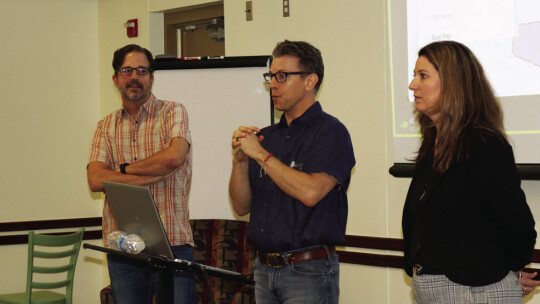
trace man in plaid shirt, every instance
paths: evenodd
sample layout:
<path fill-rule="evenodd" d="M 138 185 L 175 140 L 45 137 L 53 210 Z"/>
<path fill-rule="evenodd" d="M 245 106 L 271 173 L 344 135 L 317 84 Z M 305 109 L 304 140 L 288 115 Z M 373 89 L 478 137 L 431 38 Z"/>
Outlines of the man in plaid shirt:
<path fill-rule="evenodd" d="M 146 49 L 132 44 L 119 49 L 115 52 L 113 60 L 113 81 L 122 96 L 122 108 L 108 115 L 99 122 L 92 141 L 87 173 L 90 189 L 95 192 L 103 192 L 103 180 L 136 185 L 147 185 L 151 191 L 175 256 L 185 260 L 193 260 L 193 240 L 189 221 L 188 200 L 191 183 L 192 164 L 191 145 L 187 111 L 181 103 L 158 100 L 151 92 L 153 82 L 154 61 L 151 53 Z M 151 303 L 153 295 L 157 295 L 159 278 L 157 273 L 145 268 L 125 263 L 108 254 L 108 265 L 113 296 L 116 304 Z M 176 276 L 174 284 L 175 288 L 174 297 L 176 303 L 196 303 L 195 284 L 191 277 Z M 108 234 L 117 229 L 107 198 L 105 198 L 103 214 L 103 237 L 106 245 Z"/>

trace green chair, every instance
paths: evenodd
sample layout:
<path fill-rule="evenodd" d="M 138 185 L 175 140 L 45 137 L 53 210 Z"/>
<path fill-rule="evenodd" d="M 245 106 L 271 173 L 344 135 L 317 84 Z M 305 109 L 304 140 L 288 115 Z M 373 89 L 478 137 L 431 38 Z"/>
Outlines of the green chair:
<path fill-rule="evenodd" d="M 0 294 L 0 303 L 36 303 L 49 304 L 72 303 L 72 295 L 74 272 L 84 231 L 84 228 L 80 228 L 76 233 L 64 235 L 46 235 L 36 234 L 32 231 L 29 232 L 28 247 L 28 260 L 26 292 L 7 294 Z M 65 287 L 65 294 L 49 290 Z"/>

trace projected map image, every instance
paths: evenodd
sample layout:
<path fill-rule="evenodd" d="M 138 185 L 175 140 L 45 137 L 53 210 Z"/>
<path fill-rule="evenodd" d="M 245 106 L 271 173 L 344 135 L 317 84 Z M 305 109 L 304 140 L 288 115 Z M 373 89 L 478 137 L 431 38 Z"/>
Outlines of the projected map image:
<path fill-rule="evenodd" d="M 454 40 L 467 45 L 475 54 L 481 63 L 492 86 L 501 103 L 505 116 L 505 126 L 507 133 L 515 138 L 517 142 L 530 139 L 517 138 L 522 135 L 536 134 L 540 139 L 540 0 L 407 0 L 406 5 L 401 1 L 388 0 L 392 2 L 392 10 L 406 8 L 406 20 L 399 13 L 393 14 L 391 28 L 392 44 L 394 131 L 394 138 L 418 137 L 418 128 L 414 119 L 414 100 L 412 92 L 406 89 L 411 80 L 419 49 L 432 42 L 443 40 Z M 406 54 L 401 55 L 403 45 L 407 46 Z"/>
<path fill-rule="evenodd" d="M 519 24 L 518 32 L 519 36 L 513 39 L 513 46 L 512 51 L 516 57 L 539 67 L 540 67 L 540 21 L 538 22 L 534 22 L 522 24 Z"/>
<path fill-rule="evenodd" d="M 481 62 L 498 96 L 509 96 L 532 95 L 540 94 L 540 41 L 540 1 L 514 0 L 460 0 L 444 1 L 422 0 L 408 0 L 408 17 L 407 21 L 409 48 L 409 70 L 413 71 L 418 50 L 423 46 L 431 42 L 441 40 L 454 40 L 466 44 L 477 56 Z M 527 82 L 515 75 L 527 75 Z M 537 16 L 530 14 L 531 10 L 537 12 Z"/>

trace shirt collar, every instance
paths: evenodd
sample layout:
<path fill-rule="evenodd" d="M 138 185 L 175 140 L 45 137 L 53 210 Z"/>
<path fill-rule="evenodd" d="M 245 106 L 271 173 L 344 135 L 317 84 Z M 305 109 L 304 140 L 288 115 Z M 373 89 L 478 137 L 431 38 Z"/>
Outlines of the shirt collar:
<path fill-rule="evenodd" d="M 148 99 L 142 107 L 147 112 L 150 114 L 152 114 L 155 112 L 156 108 L 156 102 L 157 100 L 153 93 L 150 93 L 150 95 Z"/>
<path fill-rule="evenodd" d="M 318 101 L 316 101 L 313 105 L 308 108 L 301 116 L 293 120 L 291 123 L 292 124 L 296 122 L 304 124 L 309 125 L 323 113 L 322 108 L 322 107 Z M 287 127 L 287 123 L 285 118 L 285 114 L 282 114 L 279 124 L 280 127 Z"/>

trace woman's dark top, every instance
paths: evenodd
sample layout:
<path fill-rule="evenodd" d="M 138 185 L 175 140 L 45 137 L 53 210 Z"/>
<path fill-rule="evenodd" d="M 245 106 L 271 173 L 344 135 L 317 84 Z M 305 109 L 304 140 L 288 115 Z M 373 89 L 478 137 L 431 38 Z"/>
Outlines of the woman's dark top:
<path fill-rule="evenodd" d="M 520 181 L 515 164 L 512 148 L 501 135 L 486 130 L 470 129 L 464 137 L 464 155 L 461 160 L 454 161 L 447 171 L 438 177 L 433 175 L 433 149 L 421 160 L 416 164 L 414 175 L 407 196 L 403 213 L 402 225 L 405 251 L 405 269 L 408 275 L 412 276 L 413 264 L 423 265 L 424 273 L 444 274 L 452 281 L 460 284 L 472 286 L 482 286 L 497 282 L 504 278 L 510 270 L 517 271 L 530 262 L 536 238 L 535 223 L 520 185 Z"/>

